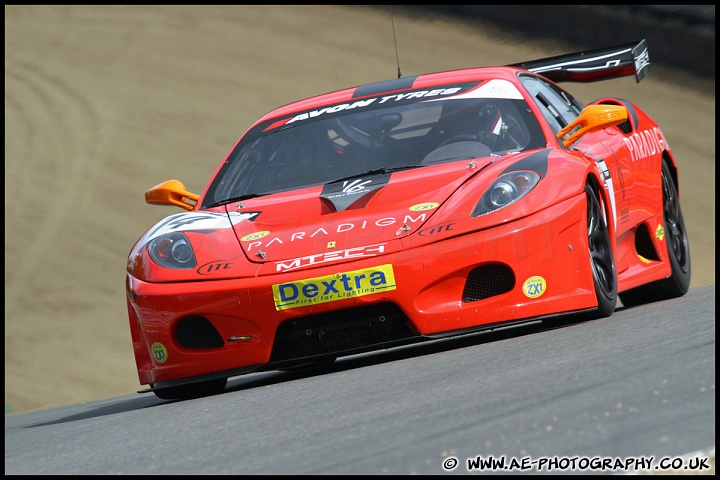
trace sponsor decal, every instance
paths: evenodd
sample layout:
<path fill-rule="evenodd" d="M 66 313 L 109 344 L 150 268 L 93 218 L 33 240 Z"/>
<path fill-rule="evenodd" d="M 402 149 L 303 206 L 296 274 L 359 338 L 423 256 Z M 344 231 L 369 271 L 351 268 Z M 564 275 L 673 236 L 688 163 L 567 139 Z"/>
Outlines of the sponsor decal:
<path fill-rule="evenodd" d="M 545 279 L 541 276 L 532 276 L 525 281 L 522 288 L 525 295 L 530 298 L 537 298 L 543 295 L 546 289 L 546 283 Z"/>
<path fill-rule="evenodd" d="M 277 284 L 272 286 L 275 308 L 279 311 L 287 309 L 308 306 L 389 291 L 396 289 L 394 274 L 391 263 L 379 266 L 330 275 Z"/>
<path fill-rule="evenodd" d="M 312 265 L 317 265 L 323 263 L 365 257 L 375 256 L 384 253 L 386 243 L 358 247 L 337 251 L 328 252 L 282 261 L 276 262 L 276 272 L 285 272 Z"/>
<path fill-rule="evenodd" d="M 615 191 L 610 171 L 604 159 L 598 158 L 596 161 L 599 173 L 604 182 L 604 186 L 609 192 L 609 194 L 612 212 L 614 227 L 617 228 L 617 215 L 616 206 Z"/>
<path fill-rule="evenodd" d="M 632 161 L 638 161 L 655 155 L 669 148 L 666 140 L 662 132 L 657 126 L 653 128 L 644 130 L 634 133 L 629 137 L 623 139 L 626 146 L 630 152 Z"/>
<path fill-rule="evenodd" d="M 431 236 L 449 232 L 451 231 L 453 226 L 456 223 L 448 223 L 446 224 L 442 224 L 428 227 L 419 231 L 417 235 L 424 236 Z"/>
<path fill-rule="evenodd" d="M 233 262 L 224 260 L 220 261 L 215 261 L 207 263 L 199 267 L 196 272 L 201 275 L 209 275 L 225 270 L 230 269 Z"/>
<path fill-rule="evenodd" d="M 168 358 L 168 353 L 166 347 L 162 343 L 156 342 L 151 345 L 151 352 L 154 359 L 159 363 L 164 363 Z"/>
<path fill-rule="evenodd" d="M 342 182 L 342 187 L 340 193 L 328 196 L 328 198 L 333 198 L 345 195 L 355 194 L 362 193 L 369 191 L 368 185 L 372 183 L 372 180 L 367 180 L 357 179 L 355 180 Z"/>
<path fill-rule="evenodd" d="M 152 240 L 164 234 L 173 232 L 194 231 L 201 233 L 211 233 L 216 230 L 227 228 L 231 228 L 235 225 L 243 221 L 252 220 L 258 216 L 261 212 L 232 212 L 228 214 L 212 212 L 183 212 L 166 217 L 155 224 L 136 244 L 130 255 L 136 255 L 140 248 Z"/>
<path fill-rule="evenodd" d="M 268 231 L 258 231 L 260 232 L 255 232 L 244 236 L 239 240 L 244 241 L 249 241 L 256 240 L 260 238 L 262 238 L 270 234 L 270 232 Z"/>
<path fill-rule="evenodd" d="M 454 87 L 432 90 L 426 90 L 395 94 L 356 101 L 352 103 L 345 103 L 326 107 L 297 115 L 289 119 L 280 121 L 271 126 L 276 127 L 300 121 L 316 118 L 322 115 L 336 113 L 341 111 L 352 110 L 358 108 L 365 108 L 374 104 L 382 104 L 410 100 L 416 99 L 431 98 L 438 96 L 442 96 L 453 95 L 460 91 L 462 87 Z"/>
<path fill-rule="evenodd" d="M 336 246 L 336 242 L 334 241 L 330 241 L 329 243 L 328 241 L 327 248 L 335 248 Z"/>
<path fill-rule="evenodd" d="M 658 224 L 658 225 L 655 232 L 656 238 L 662 241 L 664 238 L 665 233 L 664 228 L 662 225 Z"/>
<path fill-rule="evenodd" d="M 228 212 L 228 215 L 233 225 L 245 220 L 249 221 L 253 221 L 262 213 L 259 211 L 235 212 Z M 243 204 L 239 204 L 237 208 L 244 208 L 244 206 L 240 206 Z"/>
<path fill-rule="evenodd" d="M 332 203 L 337 211 L 343 211 L 359 199 L 372 192 L 375 192 L 388 183 L 391 174 L 376 175 L 370 179 L 356 179 L 328 184 L 324 186 L 321 196 Z"/>
<path fill-rule="evenodd" d="M 377 227 L 391 227 L 401 222 L 406 225 L 423 224 L 426 220 L 426 213 L 419 213 L 415 216 L 408 214 L 402 220 L 392 217 L 386 217 L 374 220 L 366 220 L 356 223 L 341 223 L 329 228 L 320 227 L 313 231 L 297 231 L 277 236 L 268 237 L 263 240 L 259 240 L 267 235 L 259 236 L 257 240 L 252 241 L 246 236 L 241 239 L 243 241 L 251 241 L 246 246 L 246 251 L 249 252 L 256 248 L 267 248 L 274 244 L 282 244 L 296 242 L 321 236 L 333 235 L 353 230 L 357 231 Z"/>
<path fill-rule="evenodd" d="M 467 98 L 492 98 L 515 99 L 523 99 L 522 95 L 512 83 L 506 80 L 499 80 L 495 79 L 485 83 L 479 87 L 453 97 L 454 99 Z"/>
<path fill-rule="evenodd" d="M 648 48 L 639 53 L 635 54 L 636 56 L 634 59 L 635 68 L 636 72 L 640 73 L 644 68 L 649 67 L 650 63 L 649 54 Z"/>
<path fill-rule="evenodd" d="M 473 83 L 450 87 L 445 87 L 428 90 L 419 90 L 380 96 L 333 105 L 297 114 L 291 117 L 286 117 L 272 121 L 261 130 L 265 132 L 280 128 L 296 122 L 302 122 L 337 113 L 356 110 L 377 109 L 379 105 L 388 106 L 395 104 L 409 103 L 421 101 L 426 102 L 457 98 L 492 98 L 523 99 L 522 95 L 511 82 L 504 80 L 492 80 L 479 85 Z"/>
<path fill-rule="evenodd" d="M 616 111 L 604 111 L 606 112 L 601 112 L 593 116 L 597 122 L 612 121 L 617 121 L 619 124 L 622 120 L 620 113 Z"/>
<path fill-rule="evenodd" d="M 643 263 L 648 264 L 652 263 L 651 261 L 644 257 L 638 254 L 637 255 L 638 257 Z"/>
<path fill-rule="evenodd" d="M 432 202 L 428 202 L 430 203 L 425 203 L 413 205 L 414 206 L 409 207 L 409 210 L 414 211 L 425 211 L 432 210 L 438 207 L 439 205 L 438 203 Z"/>

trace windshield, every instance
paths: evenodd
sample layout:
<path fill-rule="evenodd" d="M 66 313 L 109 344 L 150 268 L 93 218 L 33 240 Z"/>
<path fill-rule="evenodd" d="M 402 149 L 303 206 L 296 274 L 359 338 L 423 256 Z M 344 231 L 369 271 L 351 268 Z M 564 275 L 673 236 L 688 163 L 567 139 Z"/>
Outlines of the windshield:
<path fill-rule="evenodd" d="M 536 119 L 519 93 L 509 82 L 504 82 L 513 88 L 511 98 L 485 97 L 479 84 L 452 86 L 430 92 L 450 92 L 444 99 L 442 93 L 429 96 L 427 90 L 396 99 L 404 94 L 388 95 L 317 109 L 288 118 L 272 120 L 258 126 L 246 134 L 230 155 L 211 185 L 203 202 L 203 208 L 246 198 L 324 184 L 370 173 L 381 174 L 396 170 L 489 156 L 545 147 L 545 140 Z"/>

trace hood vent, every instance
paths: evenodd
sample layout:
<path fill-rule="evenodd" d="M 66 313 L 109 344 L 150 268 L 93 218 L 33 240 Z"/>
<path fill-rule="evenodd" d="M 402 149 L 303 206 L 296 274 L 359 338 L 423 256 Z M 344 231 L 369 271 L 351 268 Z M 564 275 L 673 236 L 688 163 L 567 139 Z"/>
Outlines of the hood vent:
<path fill-rule="evenodd" d="M 384 174 L 382 175 L 375 175 L 364 178 L 360 177 L 336 182 L 325 185 L 320 197 L 333 206 L 336 212 L 342 211 L 353 208 L 363 208 L 375 194 L 383 187 L 387 184 L 390 178 L 390 174 Z"/>

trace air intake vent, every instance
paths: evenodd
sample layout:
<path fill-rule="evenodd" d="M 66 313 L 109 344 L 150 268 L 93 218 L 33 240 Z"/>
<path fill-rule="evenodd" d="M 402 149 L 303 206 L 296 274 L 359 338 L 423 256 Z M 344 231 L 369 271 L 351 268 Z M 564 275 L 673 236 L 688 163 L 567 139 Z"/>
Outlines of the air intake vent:
<path fill-rule="evenodd" d="M 298 318 L 285 321 L 278 328 L 270 361 L 277 361 L 295 359 L 347 350 L 399 340 L 415 336 L 408 324 L 407 319 L 399 307 L 391 303 L 375 305 Z"/>
<path fill-rule="evenodd" d="M 620 130 L 626 135 L 631 133 L 632 132 L 632 128 L 631 124 L 629 120 L 626 120 L 626 121 L 622 123 L 617 125 Z"/>
<path fill-rule="evenodd" d="M 214 327 L 208 319 L 200 316 L 193 316 L 182 319 L 178 324 L 175 332 L 177 340 L 182 347 L 192 349 L 197 349 L 218 348 L 224 346 L 224 342 L 218 331 Z"/>
<path fill-rule="evenodd" d="M 505 265 L 497 264 L 491 264 L 478 267 L 472 270 L 468 276 L 464 289 L 462 297 L 462 302 L 473 302 L 489 298 L 504 293 L 511 291 L 515 285 L 515 278 L 511 269 Z"/>

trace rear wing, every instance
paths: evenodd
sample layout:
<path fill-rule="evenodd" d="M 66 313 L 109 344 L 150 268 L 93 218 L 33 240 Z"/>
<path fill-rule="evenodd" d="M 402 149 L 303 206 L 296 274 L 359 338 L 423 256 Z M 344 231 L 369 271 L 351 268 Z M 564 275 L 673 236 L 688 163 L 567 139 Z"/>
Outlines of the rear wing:
<path fill-rule="evenodd" d="M 586 83 L 634 75 L 638 83 L 650 72 L 650 60 L 646 40 L 644 39 L 638 42 L 607 48 L 567 54 L 514 64 L 508 66 L 523 68 L 543 76 L 555 82 L 579 82 Z"/>

